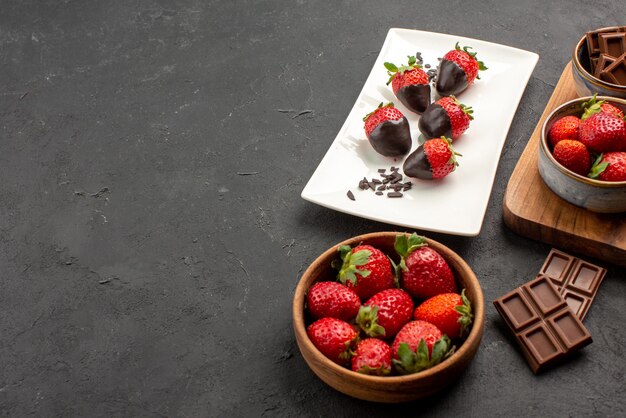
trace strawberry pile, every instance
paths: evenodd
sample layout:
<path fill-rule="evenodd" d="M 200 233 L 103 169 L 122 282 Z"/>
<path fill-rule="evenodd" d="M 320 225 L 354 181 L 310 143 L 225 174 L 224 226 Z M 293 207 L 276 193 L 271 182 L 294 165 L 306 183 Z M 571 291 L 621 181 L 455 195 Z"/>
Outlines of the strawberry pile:
<path fill-rule="evenodd" d="M 562 166 L 579 175 L 605 181 L 626 181 L 626 123 L 623 111 L 613 105 L 602 100 L 598 102 L 595 95 L 588 101 L 582 104 L 581 116 L 568 115 L 555 121 L 548 131 L 548 142 L 553 156 Z"/>
<path fill-rule="evenodd" d="M 370 245 L 359 245 L 353 248 L 346 246 L 339 247 L 339 257 L 331 265 L 338 271 L 336 281 L 323 281 L 315 283 L 306 294 L 306 308 L 311 322 L 307 329 L 308 336 L 317 349 L 332 361 L 359 373 L 381 376 L 412 374 L 435 366 L 450 356 L 469 333 L 473 317 L 470 303 L 463 291 L 459 293 L 454 275 L 444 258 L 427 244 L 425 239 L 415 234 L 409 236 L 403 234 L 396 236 L 394 257 L 397 263 L 388 255 Z"/>

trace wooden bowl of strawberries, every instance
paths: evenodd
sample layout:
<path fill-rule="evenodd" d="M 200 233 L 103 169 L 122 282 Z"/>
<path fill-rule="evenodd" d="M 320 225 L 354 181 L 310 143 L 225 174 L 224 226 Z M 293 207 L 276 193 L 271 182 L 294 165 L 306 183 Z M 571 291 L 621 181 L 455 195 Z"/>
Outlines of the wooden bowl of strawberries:
<path fill-rule="evenodd" d="M 538 165 L 539 172 L 546 185 L 556 194 L 570 203 L 594 212 L 605 213 L 617 213 L 626 212 L 626 123 L 624 116 L 626 109 L 626 100 L 612 97 L 598 97 L 594 95 L 573 100 L 558 106 L 546 119 L 542 128 L 539 148 Z"/>
<path fill-rule="evenodd" d="M 458 380 L 477 352 L 484 329 L 484 303 L 481 287 L 471 268 L 451 249 L 428 238 L 396 232 L 378 232 L 354 237 L 332 247 L 319 256 L 304 273 L 295 291 L 293 303 L 293 323 L 297 344 L 305 361 L 316 375 L 333 388 L 352 397 L 375 402 L 398 403 L 423 398 L 443 390 Z"/>

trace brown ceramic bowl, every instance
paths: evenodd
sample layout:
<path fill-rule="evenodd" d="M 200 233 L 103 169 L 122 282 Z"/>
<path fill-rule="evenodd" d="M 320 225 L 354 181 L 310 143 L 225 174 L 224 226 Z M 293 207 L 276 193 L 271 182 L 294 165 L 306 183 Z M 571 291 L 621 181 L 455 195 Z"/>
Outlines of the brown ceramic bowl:
<path fill-rule="evenodd" d="M 333 279 L 336 273 L 331 268 L 331 261 L 338 257 L 337 249 L 341 244 L 354 246 L 360 243 L 369 244 L 391 256 L 395 255 L 394 246 L 395 237 L 399 232 L 378 232 L 354 237 L 331 247 L 316 259 L 304 273 L 295 291 L 293 303 L 293 324 L 297 343 L 303 357 L 313 372 L 323 381 L 338 391 L 353 397 L 370 401 L 392 403 L 410 401 L 425 397 L 441 391 L 456 381 L 468 366 L 477 352 L 484 329 L 484 304 L 482 291 L 479 282 L 471 269 L 460 256 L 444 245 L 429 239 L 428 244 L 445 258 L 455 275 L 459 289 L 465 288 L 467 296 L 471 303 L 474 315 L 474 322 L 467 338 L 452 356 L 432 368 L 412 375 L 384 377 L 372 376 L 356 373 L 333 362 L 323 355 L 312 343 L 306 334 L 305 309 L 305 294 L 315 282 Z"/>
<path fill-rule="evenodd" d="M 575 89 L 579 97 L 590 96 L 596 93 L 601 96 L 607 96 L 626 99 L 626 86 L 623 86 L 610 83 L 596 77 L 591 72 L 591 65 L 586 40 L 586 36 L 583 36 L 574 48 L 572 55 L 572 73 L 575 84 Z M 596 30 L 603 31 L 613 31 L 618 29 L 618 27 L 607 27 Z"/>
<path fill-rule="evenodd" d="M 554 123 L 560 118 L 571 115 L 579 117 L 583 114 L 581 105 L 592 97 L 582 97 L 565 103 L 557 107 L 546 119 L 542 127 L 538 156 L 538 167 L 540 175 L 548 187 L 558 196 L 572 204 L 594 212 L 603 213 L 621 213 L 626 212 L 626 181 L 609 182 L 590 178 L 574 173 L 560 164 L 553 156 L 548 143 L 548 133 Z M 598 96 L 597 100 L 603 100 L 626 112 L 626 100 L 605 96 Z"/>

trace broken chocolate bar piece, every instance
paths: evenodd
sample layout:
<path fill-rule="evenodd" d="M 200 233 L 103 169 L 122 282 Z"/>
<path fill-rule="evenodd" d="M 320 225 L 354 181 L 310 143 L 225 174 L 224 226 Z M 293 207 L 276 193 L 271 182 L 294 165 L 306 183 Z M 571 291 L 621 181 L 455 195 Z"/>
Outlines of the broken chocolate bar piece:
<path fill-rule="evenodd" d="M 606 269 L 590 263 L 555 249 L 552 249 L 539 272 L 539 276 L 549 278 L 559 291 L 565 301 L 577 317 L 582 321 L 586 316 L 606 273 Z"/>
<path fill-rule="evenodd" d="M 606 33 L 619 32 L 619 28 L 616 28 L 605 28 L 587 32 L 586 35 L 586 40 L 588 51 L 590 57 L 597 57 L 601 53 L 599 43 L 599 33 Z"/>
<path fill-rule="evenodd" d="M 574 315 L 557 289 L 547 277 L 540 276 L 503 296 L 493 302 L 497 310 L 516 338 L 517 342 L 532 371 L 536 374 L 557 363 L 576 351 L 591 343 L 592 339 L 590 334 L 579 318 Z"/>
<path fill-rule="evenodd" d="M 601 78 L 606 81 L 613 84 L 624 86 L 626 86 L 626 53 L 624 53 L 611 64 L 607 67 L 601 72 Z"/>
<path fill-rule="evenodd" d="M 613 33 L 602 33 L 598 34 L 598 38 L 600 53 L 609 55 L 615 57 L 619 57 L 626 52 L 626 33 L 622 32 L 615 32 Z"/>
<path fill-rule="evenodd" d="M 593 73 L 596 78 L 601 78 L 601 72 L 614 62 L 615 62 L 616 58 L 605 54 L 601 54 L 599 58 L 594 60 L 596 60 L 595 67 L 592 58 Z"/>

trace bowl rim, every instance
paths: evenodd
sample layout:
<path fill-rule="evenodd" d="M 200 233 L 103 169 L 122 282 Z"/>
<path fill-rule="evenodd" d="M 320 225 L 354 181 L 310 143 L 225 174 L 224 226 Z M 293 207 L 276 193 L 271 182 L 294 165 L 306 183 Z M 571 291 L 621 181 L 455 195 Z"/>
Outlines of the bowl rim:
<path fill-rule="evenodd" d="M 575 180 L 585 184 L 602 188 L 620 188 L 626 186 L 626 181 L 606 181 L 593 179 L 577 174 L 561 165 L 553 156 L 549 149 L 547 142 L 547 133 L 546 131 L 548 124 L 553 118 L 555 114 L 565 107 L 577 103 L 581 103 L 589 100 L 594 96 L 586 96 L 574 99 L 557 106 L 546 118 L 542 124 L 540 142 L 540 148 L 543 153 L 548 159 L 548 161 L 562 173 Z M 617 102 L 625 106 L 626 106 L 626 99 L 604 96 L 597 96 L 596 99 L 601 100 Z"/>
<path fill-rule="evenodd" d="M 605 88 L 620 91 L 626 91 L 626 86 L 618 85 L 611 83 L 606 82 L 603 80 L 597 78 L 588 72 L 582 65 L 579 60 L 578 55 L 578 51 L 582 46 L 583 43 L 586 42 L 586 35 L 583 36 L 576 45 L 572 53 L 572 60 L 576 68 L 581 75 L 583 77 L 593 84 Z M 593 30 L 595 31 L 604 30 L 619 29 L 619 26 L 610 26 Z"/>
<path fill-rule="evenodd" d="M 300 278 L 294 294 L 293 305 L 293 326 L 297 333 L 299 329 L 304 337 L 301 342 L 306 345 L 308 350 L 315 353 L 318 361 L 338 374 L 376 384 L 412 382 L 419 379 L 425 379 L 439 373 L 463 358 L 466 352 L 471 350 L 472 345 L 479 343 L 483 333 L 481 329 L 484 325 L 485 318 L 484 307 L 484 298 L 481 286 L 473 271 L 469 266 L 458 254 L 448 247 L 432 239 L 424 237 L 435 250 L 444 249 L 450 252 L 450 256 L 465 269 L 470 273 L 467 278 L 477 289 L 476 300 L 472 301 L 472 308 L 474 319 L 471 331 L 459 349 L 451 356 L 432 368 L 413 374 L 398 376 L 375 376 L 362 374 L 341 366 L 330 360 L 315 347 L 308 337 L 304 317 L 304 301 L 307 290 L 303 279 L 313 273 L 323 260 L 337 253 L 337 248 L 342 245 L 349 245 L 360 242 L 365 242 L 371 239 L 402 234 L 411 235 L 407 232 L 391 231 L 383 231 L 359 235 L 345 240 L 330 247 L 317 257 Z"/>

